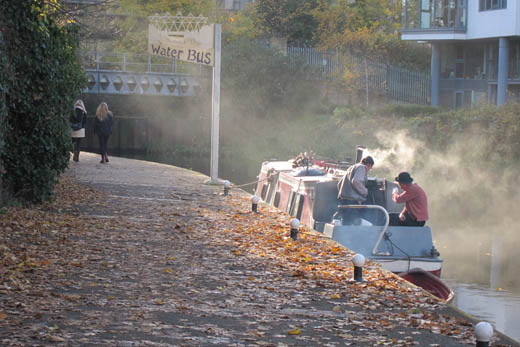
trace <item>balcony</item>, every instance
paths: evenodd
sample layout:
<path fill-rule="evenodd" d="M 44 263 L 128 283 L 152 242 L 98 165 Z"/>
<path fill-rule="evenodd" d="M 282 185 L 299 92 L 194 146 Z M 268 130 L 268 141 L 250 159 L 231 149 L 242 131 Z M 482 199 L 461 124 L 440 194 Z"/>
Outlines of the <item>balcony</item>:
<path fill-rule="evenodd" d="M 403 27 L 401 31 L 404 33 L 424 33 L 428 32 L 437 33 L 441 32 L 458 33 L 465 33 L 467 24 L 467 0 L 404 0 L 403 11 Z"/>

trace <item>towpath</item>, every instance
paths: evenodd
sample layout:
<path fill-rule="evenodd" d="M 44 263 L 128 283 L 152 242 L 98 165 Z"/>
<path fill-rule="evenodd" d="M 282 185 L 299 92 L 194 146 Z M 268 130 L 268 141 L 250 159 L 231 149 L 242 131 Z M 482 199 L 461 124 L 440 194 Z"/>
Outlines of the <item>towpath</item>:
<path fill-rule="evenodd" d="M 212 346 L 281 346 L 342 345 L 443 346 L 475 345 L 472 323 L 468 318 L 371 263 L 364 268 L 364 283 L 352 281 L 351 252 L 303 227 L 297 243 L 289 238 L 289 216 L 264 205 L 259 205 L 259 214 L 251 211 L 250 195 L 240 190 L 232 190 L 231 195 L 222 196 L 222 187 L 205 185 L 206 176 L 179 167 L 113 157 L 108 164 L 99 164 L 97 155 L 82 152 L 79 163 L 72 163 L 58 185 L 56 202 L 31 209 L 12 208 L 0 215 L 0 346 Z M 515 345 L 514 341 L 495 334 L 492 345 Z"/>

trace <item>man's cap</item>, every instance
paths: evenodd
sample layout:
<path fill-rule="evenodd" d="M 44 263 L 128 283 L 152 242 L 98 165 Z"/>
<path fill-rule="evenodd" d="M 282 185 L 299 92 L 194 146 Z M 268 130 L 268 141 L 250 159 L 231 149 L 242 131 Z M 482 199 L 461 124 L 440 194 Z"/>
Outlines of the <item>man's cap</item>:
<path fill-rule="evenodd" d="M 413 182 L 413 179 L 408 172 L 401 172 L 395 179 L 396 181 L 400 183 L 409 184 Z"/>

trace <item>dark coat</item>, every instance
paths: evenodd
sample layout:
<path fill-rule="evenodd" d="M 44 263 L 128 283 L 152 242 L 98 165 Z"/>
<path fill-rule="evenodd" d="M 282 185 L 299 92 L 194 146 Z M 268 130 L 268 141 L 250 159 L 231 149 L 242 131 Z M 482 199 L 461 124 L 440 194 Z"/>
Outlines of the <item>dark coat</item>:
<path fill-rule="evenodd" d="M 71 124 L 76 123 L 82 123 L 82 128 L 85 128 L 87 120 L 86 112 L 79 108 L 75 108 L 69 119 L 69 120 Z"/>
<path fill-rule="evenodd" d="M 99 120 L 96 116 L 95 120 L 94 129 L 94 133 L 99 136 L 108 136 L 112 134 L 113 120 L 113 115 L 110 111 L 106 117 L 103 121 Z"/>

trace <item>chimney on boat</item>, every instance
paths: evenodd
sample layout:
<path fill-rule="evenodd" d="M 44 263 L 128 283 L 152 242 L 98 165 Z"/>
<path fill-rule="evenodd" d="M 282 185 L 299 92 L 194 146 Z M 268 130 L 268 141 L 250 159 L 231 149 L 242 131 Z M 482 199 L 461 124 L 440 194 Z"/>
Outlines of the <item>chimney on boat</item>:
<path fill-rule="evenodd" d="M 364 151 L 366 148 L 362 146 L 357 146 L 356 151 L 356 163 L 358 163 L 362 161 Z"/>

